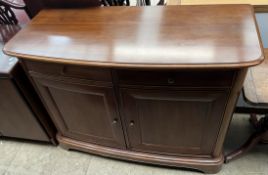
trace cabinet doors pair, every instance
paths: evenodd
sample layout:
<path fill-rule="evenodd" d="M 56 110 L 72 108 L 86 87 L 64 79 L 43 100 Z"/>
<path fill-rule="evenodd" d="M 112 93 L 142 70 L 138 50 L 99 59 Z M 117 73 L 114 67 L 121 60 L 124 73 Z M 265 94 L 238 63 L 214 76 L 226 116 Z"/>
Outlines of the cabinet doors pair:
<path fill-rule="evenodd" d="M 59 130 L 60 134 L 67 137 L 78 140 L 116 148 L 126 148 L 132 150 L 144 152 L 152 152 L 163 153 L 172 155 L 185 154 L 191 154 L 210 155 L 216 140 L 220 125 L 221 118 L 223 118 L 224 110 L 227 100 L 228 92 L 225 90 L 168 90 L 164 88 L 158 89 L 137 89 L 119 88 L 118 95 L 111 84 L 110 86 L 95 85 L 77 81 L 73 82 L 47 79 L 41 78 L 34 78 L 35 82 L 52 117 Z M 125 134 L 126 142 L 125 142 L 123 129 L 125 129 Z M 206 139 L 203 137 L 209 137 L 212 139 Z"/>

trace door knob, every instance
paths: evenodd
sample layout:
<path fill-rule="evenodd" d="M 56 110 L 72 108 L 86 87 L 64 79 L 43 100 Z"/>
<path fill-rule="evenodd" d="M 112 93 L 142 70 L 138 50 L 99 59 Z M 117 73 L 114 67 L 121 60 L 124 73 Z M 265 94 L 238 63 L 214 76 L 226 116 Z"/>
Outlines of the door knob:
<path fill-rule="evenodd" d="M 117 124 L 118 120 L 117 118 L 113 120 L 112 124 Z"/>
<path fill-rule="evenodd" d="M 134 125 L 134 121 L 130 121 L 130 127 L 133 127 Z"/>

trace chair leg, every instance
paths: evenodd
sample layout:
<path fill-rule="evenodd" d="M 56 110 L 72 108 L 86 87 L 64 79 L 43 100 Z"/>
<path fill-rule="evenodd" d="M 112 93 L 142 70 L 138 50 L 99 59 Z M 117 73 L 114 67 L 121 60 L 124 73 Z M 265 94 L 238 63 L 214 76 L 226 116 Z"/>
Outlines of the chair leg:
<path fill-rule="evenodd" d="M 160 6 L 161 5 L 165 5 L 165 0 L 158 0 L 160 1 L 156 4 Z"/>
<path fill-rule="evenodd" d="M 258 121 L 258 119 L 256 125 L 256 130 L 243 145 L 234 151 L 230 153 L 228 153 L 225 157 L 225 163 L 231 162 L 230 161 L 240 157 L 242 155 L 250 150 L 263 139 L 266 134 L 267 136 L 268 128 L 268 115 L 266 115 L 266 116 Z M 253 115 L 251 116 L 254 122 L 258 118 L 254 118 L 257 117 Z"/>

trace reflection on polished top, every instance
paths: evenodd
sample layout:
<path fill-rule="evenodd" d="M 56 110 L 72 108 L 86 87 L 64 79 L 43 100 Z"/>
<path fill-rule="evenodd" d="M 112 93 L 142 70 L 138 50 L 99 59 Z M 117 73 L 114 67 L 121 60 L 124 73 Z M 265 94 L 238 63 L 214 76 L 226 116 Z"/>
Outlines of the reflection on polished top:
<path fill-rule="evenodd" d="M 117 7 L 78 9 L 64 9 L 44 10 L 33 20 L 31 24 L 20 32 L 5 46 L 4 51 L 8 54 L 23 58 L 39 60 L 46 60 L 76 64 L 80 64 L 115 67 L 136 67 L 159 68 L 196 68 L 239 67 L 252 66 L 260 63 L 263 59 L 263 55 L 251 6 L 247 5 L 214 5 L 212 6 L 170 6 L 162 7 L 158 6 L 154 7 Z"/>

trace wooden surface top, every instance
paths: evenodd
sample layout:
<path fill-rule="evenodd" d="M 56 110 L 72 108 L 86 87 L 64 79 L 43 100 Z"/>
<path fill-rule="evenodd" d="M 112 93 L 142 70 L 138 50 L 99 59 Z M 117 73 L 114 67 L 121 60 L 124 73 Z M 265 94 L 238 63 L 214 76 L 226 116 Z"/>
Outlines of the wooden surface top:
<path fill-rule="evenodd" d="M 260 13 L 256 15 L 258 24 L 262 38 L 263 45 L 264 47 L 265 57 L 266 57 L 264 62 L 257 66 L 249 69 L 246 79 L 244 83 L 244 90 L 246 98 L 246 99 L 252 103 L 259 104 L 268 104 L 268 21 L 268 13 Z"/>
<path fill-rule="evenodd" d="M 215 4 L 215 3 L 218 4 L 243 4 L 260 5 L 268 5 L 268 0 L 215 0 L 217 1 L 213 0 L 180 0 L 182 6 L 183 5 L 194 5 Z"/>
<path fill-rule="evenodd" d="M 181 5 L 181 0 L 166 0 L 166 5 Z"/>
<path fill-rule="evenodd" d="M 245 96 L 248 101 L 252 103 L 259 104 L 268 104 L 268 49 L 265 49 L 265 53 L 266 57 L 265 61 L 261 64 L 255 67 L 249 69 L 247 76 L 244 83 L 244 90 Z"/>
<path fill-rule="evenodd" d="M 95 8 L 74 10 L 70 9 L 52 10 L 47 10 L 43 11 L 33 20 L 31 24 L 20 32 L 5 46 L 4 51 L 10 55 L 30 59 L 77 64 L 116 67 L 130 67 L 135 68 L 139 67 L 150 68 L 227 68 L 252 66 L 261 63 L 263 59 L 263 55 L 251 6 L 247 5 L 215 5 L 210 6 L 178 6 L 132 7 L 119 7 Z"/>
<path fill-rule="evenodd" d="M 265 11 L 268 12 L 268 0 L 166 0 L 166 4 L 169 5 L 203 5 L 220 4 L 250 4 L 254 6 L 255 10 L 256 11 L 261 12 Z"/>
<path fill-rule="evenodd" d="M 268 12 L 268 0 L 166 0 L 166 5 L 204 5 L 221 4 L 249 4 L 253 5 L 256 12 Z"/>

